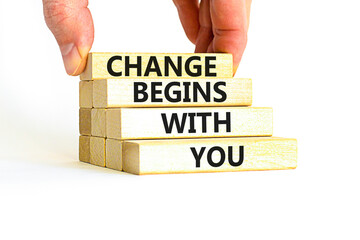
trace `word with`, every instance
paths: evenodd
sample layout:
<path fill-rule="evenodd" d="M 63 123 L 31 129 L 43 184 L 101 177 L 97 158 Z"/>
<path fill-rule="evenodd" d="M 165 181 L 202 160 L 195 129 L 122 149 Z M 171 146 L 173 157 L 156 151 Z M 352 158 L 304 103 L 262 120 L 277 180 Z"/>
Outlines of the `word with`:
<path fill-rule="evenodd" d="M 136 69 L 138 77 L 148 77 L 151 73 L 155 73 L 159 77 L 165 76 L 165 77 L 169 76 L 170 68 L 179 77 L 183 75 L 183 61 L 182 56 L 177 56 L 177 63 L 174 63 L 170 56 L 164 56 L 164 63 L 163 68 L 160 68 L 158 60 L 156 56 L 150 56 L 148 61 L 144 72 L 143 69 L 142 56 L 137 56 L 137 61 L 134 63 L 130 63 L 130 56 L 125 56 L 125 61 L 123 62 L 123 56 L 115 55 L 108 60 L 107 67 L 109 74 L 115 77 L 123 76 L 123 72 L 118 70 L 118 72 L 113 69 L 113 63 L 116 61 L 121 61 L 121 63 L 124 64 L 125 74 L 124 76 L 130 76 L 130 69 Z M 217 74 L 215 72 L 211 72 L 211 69 L 215 69 L 216 65 L 210 62 L 216 60 L 216 56 L 204 56 L 205 64 L 193 64 L 192 68 L 190 67 L 192 63 L 196 61 L 201 62 L 201 56 L 193 56 L 186 59 L 184 66 L 186 74 L 192 77 L 197 77 L 201 76 L 203 71 L 205 72 L 205 77 L 217 77 Z M 164 68 L 164 72 L 160 71 Z"/>
<path fill-rule="evenodd" d="M 143 82 L 134 82 L 134 102 L 144 102 L 148 101 L 150 95 L 151 102 L 163 102 L 163 96 L 168 101 L 173 103 L 182 102 L 198 102 L 200 95 L 205 102 L 211 102 L 212 100 L 215 102 L 223 102 L 227 100 L 227 95 L 225 91 L 220 89 L 220 85 L 226 87 L 226 82 L 215 82 L 212 87 L 210 82 L 206 82 L 206 86 L 204 90 L 198 82 L 184 82 L 182 83 L 174 81 L 169 83 L 165 85 L 164 91 L 161 91 L 163 82 L 153 82 L 149 83 Z M 212 88 L 215 92 L 221 96 L 218 98 L 214 96 L 212 98 Z M 190 90 L 192 90 L 192 96 L 190 96 Z M 148 85 L 151 86 L 148 92 Z"/>
<path fill-rule="evenodd" d="M 210 166 L 215 167 L 220 167 L 224 164 L 226 159 L 226 155 L 225 150 L 221 147 L 217 146 L 213 146 L 215 147 L 210 148 L 207 153 L 207 160 Z M 236 163 L 233 159 L 233 146 L 228 146 L 228 161 L 231 166 L 236 167 L 237 167 L 243 164 L 244 158 L 244 146 L 239 146 L 239 158 Z M 200 168 L 201 167 L 200 163 L 206 149 L 206 147 L 201 147 L 200 152 L 197 152 L 196 148 L 194 147 L 190 147 L 191 151 L 195 159 L 196 163 L 196 168 Z M 216 154 L 220 155 L 220 157 L 218 161 L 214 161 L 214 155 Z"/>
<path fill-rule="evenodd" d="M 166 133 L 171 134 L 173 130 L 174 122 L 175 124 L 177 133 L 183 133 L 185 128 L 185 125 L 188 118 L 189 120 L 189 128 L 188 133 L 196 133 L 195 124 L 195 117 L 197 117 L 201 118 L 201 123 L 202 133 L 207 133 L 207 118 L 213 116 L 213 112 L 202 112 L 198 113 L 183 113 L 182 116 L 181 123 L 180 123 L 179 117 L 177 113 L 172 113 L 171 117 L 169 122 L 165 113 L 161 113 L 161 115 Z M 214 132 L 217 133 L 219 132 L 219 125 L 221 124 L 225 124 L 226 126 L 226 132 L 231 132 L 231 112 L 226 112 L 226 119 L 224 120 L 219 120 L 219 113 L 215 111 L 214 116 Z"/>

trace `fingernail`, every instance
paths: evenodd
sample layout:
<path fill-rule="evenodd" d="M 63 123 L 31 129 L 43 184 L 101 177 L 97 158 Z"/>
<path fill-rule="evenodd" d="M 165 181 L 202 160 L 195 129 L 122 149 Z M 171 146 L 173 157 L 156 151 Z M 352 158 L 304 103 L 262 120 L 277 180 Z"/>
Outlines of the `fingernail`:
<path fill-rule="evenodd" d="M 234 77 L 237 71 L 238 67 L 237 65 L 233 65 L 233 75 Z"/>
<path fill-rule="evenodd" d="M 64 64 L 67 74 L 71 75 L 75 75 L 82 63 L 82 59 L 80 54 L 75 44 L 71 43 L 69 44 L 67 44 L 60 47 L 60 49 L 63 59 Z"/>

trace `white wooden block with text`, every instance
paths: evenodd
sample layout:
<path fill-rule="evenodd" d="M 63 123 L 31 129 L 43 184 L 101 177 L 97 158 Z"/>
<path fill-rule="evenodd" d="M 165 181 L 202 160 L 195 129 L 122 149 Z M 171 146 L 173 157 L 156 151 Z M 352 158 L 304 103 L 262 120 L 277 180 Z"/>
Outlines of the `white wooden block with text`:
<path fill-rule="evenodd" d="M 252 102 L 252 83 L 251 79 L 236 79 L 238 78 L 225 79 L 142 79 L 131 78 L 133 79 L 107 79 L 94 81 L 93 86 L 93 107 L 100 108 L 129 107 L 169 107 L 174 106 L 178 107 L 183 106 L 250 106 Z"/>
<path fill-rule="evenodd" d="M 229 78 L 233 77 L 233 59 L 231 54 L 209 53 L 108 53 L 94 52 L 89 53 L 85 70 L 80 76 L 81 80 L 94 80 L 114 78 L 130 78 L 137 77 L 148 78 L 172 78 L 176 77 L 185 78 L 199 78 L 203 77 L 216 78 Z"/>
<path fill-rule="evenodd" d="M 211 172 L 243 171 L 258 170 L 270 170 L 293 169 L 297 167 L 297 141 L 292 139 L 269 137 L 259 137 L 257 138 L 238 138 L 194 139 L 150 140 L 142 140 L 124 141 L 123 149 L 123 171 L 139 175 L 146 174 L 180 173 Z"/>
<path fill-rule="evenodd" d="M 106 114 L 106 137 L 116 139 L 151 139 L 174 138 L 222 137 L 253 136 L 272 136 L 272 108 L 234 107 L 220 107 L 200 108 L 129 108 L 107 109 Z"/>

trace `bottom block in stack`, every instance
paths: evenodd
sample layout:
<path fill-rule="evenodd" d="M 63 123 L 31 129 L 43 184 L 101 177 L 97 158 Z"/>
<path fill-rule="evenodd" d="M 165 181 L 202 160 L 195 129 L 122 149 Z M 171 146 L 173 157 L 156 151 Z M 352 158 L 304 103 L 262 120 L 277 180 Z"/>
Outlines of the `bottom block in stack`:
<path fill-rule="evenodd" d="M 105 156 L 106 158 L 105 149 L 105 138 L 98 137 L 84 136 L 80 136 L 79 139 L 79 159 L 80 161 L 103 167 L 105 167 Z"/>
<path fill-rule="evenodd" d="M 79 160 L 83 162 L 103 167 L 105 167 L 121 171 L 122 169 L 122 142 L 118 140 L 106 139 L 101 137 L 85 136 L 79 136 Z"/>
<path fill-rule="evenodd" d="M 122 152 L 123 146 L 122 141 L 118 140 L 108 139 L 106 141 L 106 167 L 109 168 L 116 170 L 122 170 Z"/>
<path fill-rule="evenodd" d="M 150 140 L 124 141 L 123 150 L 123 171 L 139 175 L 146 174 L 179 173 L 208 172 L 246 171 L 251 170 L 268 170 L 291 169 L 296 168 L 297 164 L 297 141 L 294 139 L 290 139 L 270 137 L 254 137 L 250 138 L 226 138 L 198 139 L 166 140 Z"/>
<path fill-rule="evenodd" d="M 90 136 L 80 136 L 79 139 L 79 160 L 82 162 L 90 163 Z"/>
<path fill-rule="evenodd" d="M 292 169 L 297 167 L 297 141 L 293 139 L 271 137 L 225 138 L 187 139 L 157 140 L 140 140 L 124 141 L 109 139 L 98 137 L 80 136 L 79 145 L 79 155 L 80 161 L 87 162 L 92 164 L 117 170 L 122 170 L 126 172 L 140 175 L 145 174 L 182 173 L 209 172 L 247 171 L 252 170 L 269 170 Z"/>

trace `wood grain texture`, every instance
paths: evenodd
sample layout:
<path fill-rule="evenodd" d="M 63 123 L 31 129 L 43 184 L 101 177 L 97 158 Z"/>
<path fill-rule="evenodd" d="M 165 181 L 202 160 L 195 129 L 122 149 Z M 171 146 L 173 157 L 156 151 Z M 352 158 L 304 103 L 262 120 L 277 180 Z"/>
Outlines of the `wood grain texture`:
<path fill-rule="evenodd" d="M 148 174 L 181 173 L 242 171 L 259 170 L 270 170 L 293 169 L 297 167 L 297 141 L 292 139 L 269 137 L 259 137 L 257 138 L 233 138 L 199 139 L 147 140 L 125 141 L 123 147 L 123 171 L 139 175 Z M 225 150 L 226 156 L 224 163 L 220 166 L 214 167 L 209 164 L 207 156 L 213 147 L 218 147 Z M 240 161 L 240 152 L 239 147 L 243 145 L 243 157 L 241 166 L 234 166 L 229 163 L 229 146 L 233 147 L 232 161 Z M 196 160 L 190 148 L 195 148 L 199 152 L 202 147 L 206 147 L 200 161 L 200 166 L 196 168 Z M 220 154 L 215 150 L 211 156 L 211 161 L 217 163 L 221 161 Z"/>
<path fill-rule="evenodd" d="M 93 81 L 80 81 L 79 84 L 79 104 L 80 108 L 92 108 L 93 106 Z"/>
<path fill-rule="evenodd" d="M 80 136 L 79 139 L 79 160 L 82 162 L 90 163 L 90 137 L 88 136 Z"/>
<path fill-rule="evenodd" d="M 106 167 L 112 169 L 121 171 L 122 169 L 122 141 L 110 139 L 106 139 Z"/>
<path fill-rule="evenodd" d="M 82 80 L 94 80 L 114 78 L 130 78 L 134 77 L 153 78 L 173 78 L 177 77 L 186 78 L 194 78 L 193 76 L 189 76 L 185 71 L 185 62 L 191 57 L 196 56 L 202 59 L 199 61 L 193 61 L 190 65 L 190 70 L 195 70 L 194 65 L 201 65 L 201 67 L 205 67 L 205 57 L 216 57 L 216 61 L 212 61 L 210 65 L 216 65 L 215 69 L 211 69 L 211 73 L 216 73 L 217 78 L 233 78 L 232 55 L 230 54 L 207 54 L 179 53 L 110 53 L 92 52 L 94 53 L 89 53 L 86 68 L 79 78 Z M 181 57 L 182 63 L 181 61 L 182 76 L 177 76 L 171 68 L 167 77 L 165 77 L 164 70 L 164 60 L 165 56 L 169 56 L 173 62 L 177 64 L 177 57 Z M 129 63 L 137 63 L 137 57 L 141 55 L 142 73 L 139 77 L 135 69 L 131 69 L 129 76 L 125 76 L 124 69 L 124 60 L 128 55 L 130 58 Z M 151 72 L 148 77 L 144 77 L 144 72 L 149 62 L 150 57 L 155 57 L 161 70 L 162 76 L 159 76 L 157 73 Z M 116 61 L 112 64 L 114 71 L 123 73 L 122 76 L 115 77 L 109 73 L 107 67 L 109 59 L 114 56 L 122 56 L 122 61 Z M 196 77 L 205 77 L 205 72 L 203 68 L 200 76 Z"/>
<path fill-rule="evenodd" d="M 106 153 L 105 144 L 105 138 L 95 137 L 90 137 L 90 162 L 91 164 L 103 167 L 105 167 L 105 151 Z"/>
<path fill-rule="evenodd" d="M 97 109 L 93 108 L 95 109 L 91 109 L 91 135 L 94 136 L 101 137 L 105 137 L 106 135 L 106 119 L 105 117 L 106 109 Z"/>
<path fill-rule="evenodd" d="M 116 139 L 150 139 L 173 138 L 187 138 L 210 137 L 227 137 L 250 136 L 272 136 L 272 108 L 234 107 L 222 107 L 200 108 L 196 108 L 127 108 L 107 109 L 106 116 L 106 137 Z M 177 113 L 181 125 L 183 114 L 190 113 L 209 113 L 212 115 L 206 118 L 206 126 L 204 127 L 203 118 L 196 116 L 194 119 L 194 131 L 190 131 L 191 120 L 187 116 L 184 124 L 183 133 L 179 132 L 175 123 L 170 134 L 166 132 L 164 121 L 168 126 L 173 113 Z M 218 119 L 225 120 L 229 114 L 231 121 L 229 132 L 225 124 L 218 125 L 218 133 L 216 130 L 214 120 L 217 113 Z M 163 119 L 162 114 L 167 118 L 165 122 Z"/>
<path fill-rule="evenodd" d="M 251 79 L 238 79 L 234 78 L 230 79 L 149 79 L 143 80 L 135 79 L 107 79 L 94 81 L 93 86 L 93 104 L 95 108 L 133 107 L 163 107 L 199 106 L 250 106 L 252 103 L 252 83 Z M 139 83 L 146 84 L 146 88 L 147 100 L 143 102 L 135 102 L 135 97 L 143 99 L 143 94 L 135 94 L 134 89 L 142 90 L 142 86 L 136 87 L 134 86 Z M 210 96 L 210 101 L 204 99 L 197 88 L 194 89 L 194 84 L 199 84 L 204 92 L 209 88 Z M 162 92 L 155 96 L 163 101 L 161 102 L 153 102 L 151 96 L 153 95 L 152 84 L 162 84 L 155 89 Z M 223 99 L 220 94 L 218 88 L 226 93 L 226 99 L 216 103 L 216 99 Z M 180 86 L 168 87 L 175 82 L 179 83 Z M 187 89 L 189 89 L 189 97 L 185 98 Z M 164 95 L 165 91 L 170 95 L 167 99 Z M 220 82 L 221 86 L 218 85 Z"/>
<path fill-rule="evenodd" d="M 91 113 L 92 109 L 86 108 L 80 108 L 79 111 L 79 131 L 81 135 L 85 135 L 90 136 L 91 134 L 92 123 L 91 122 Z"/>

